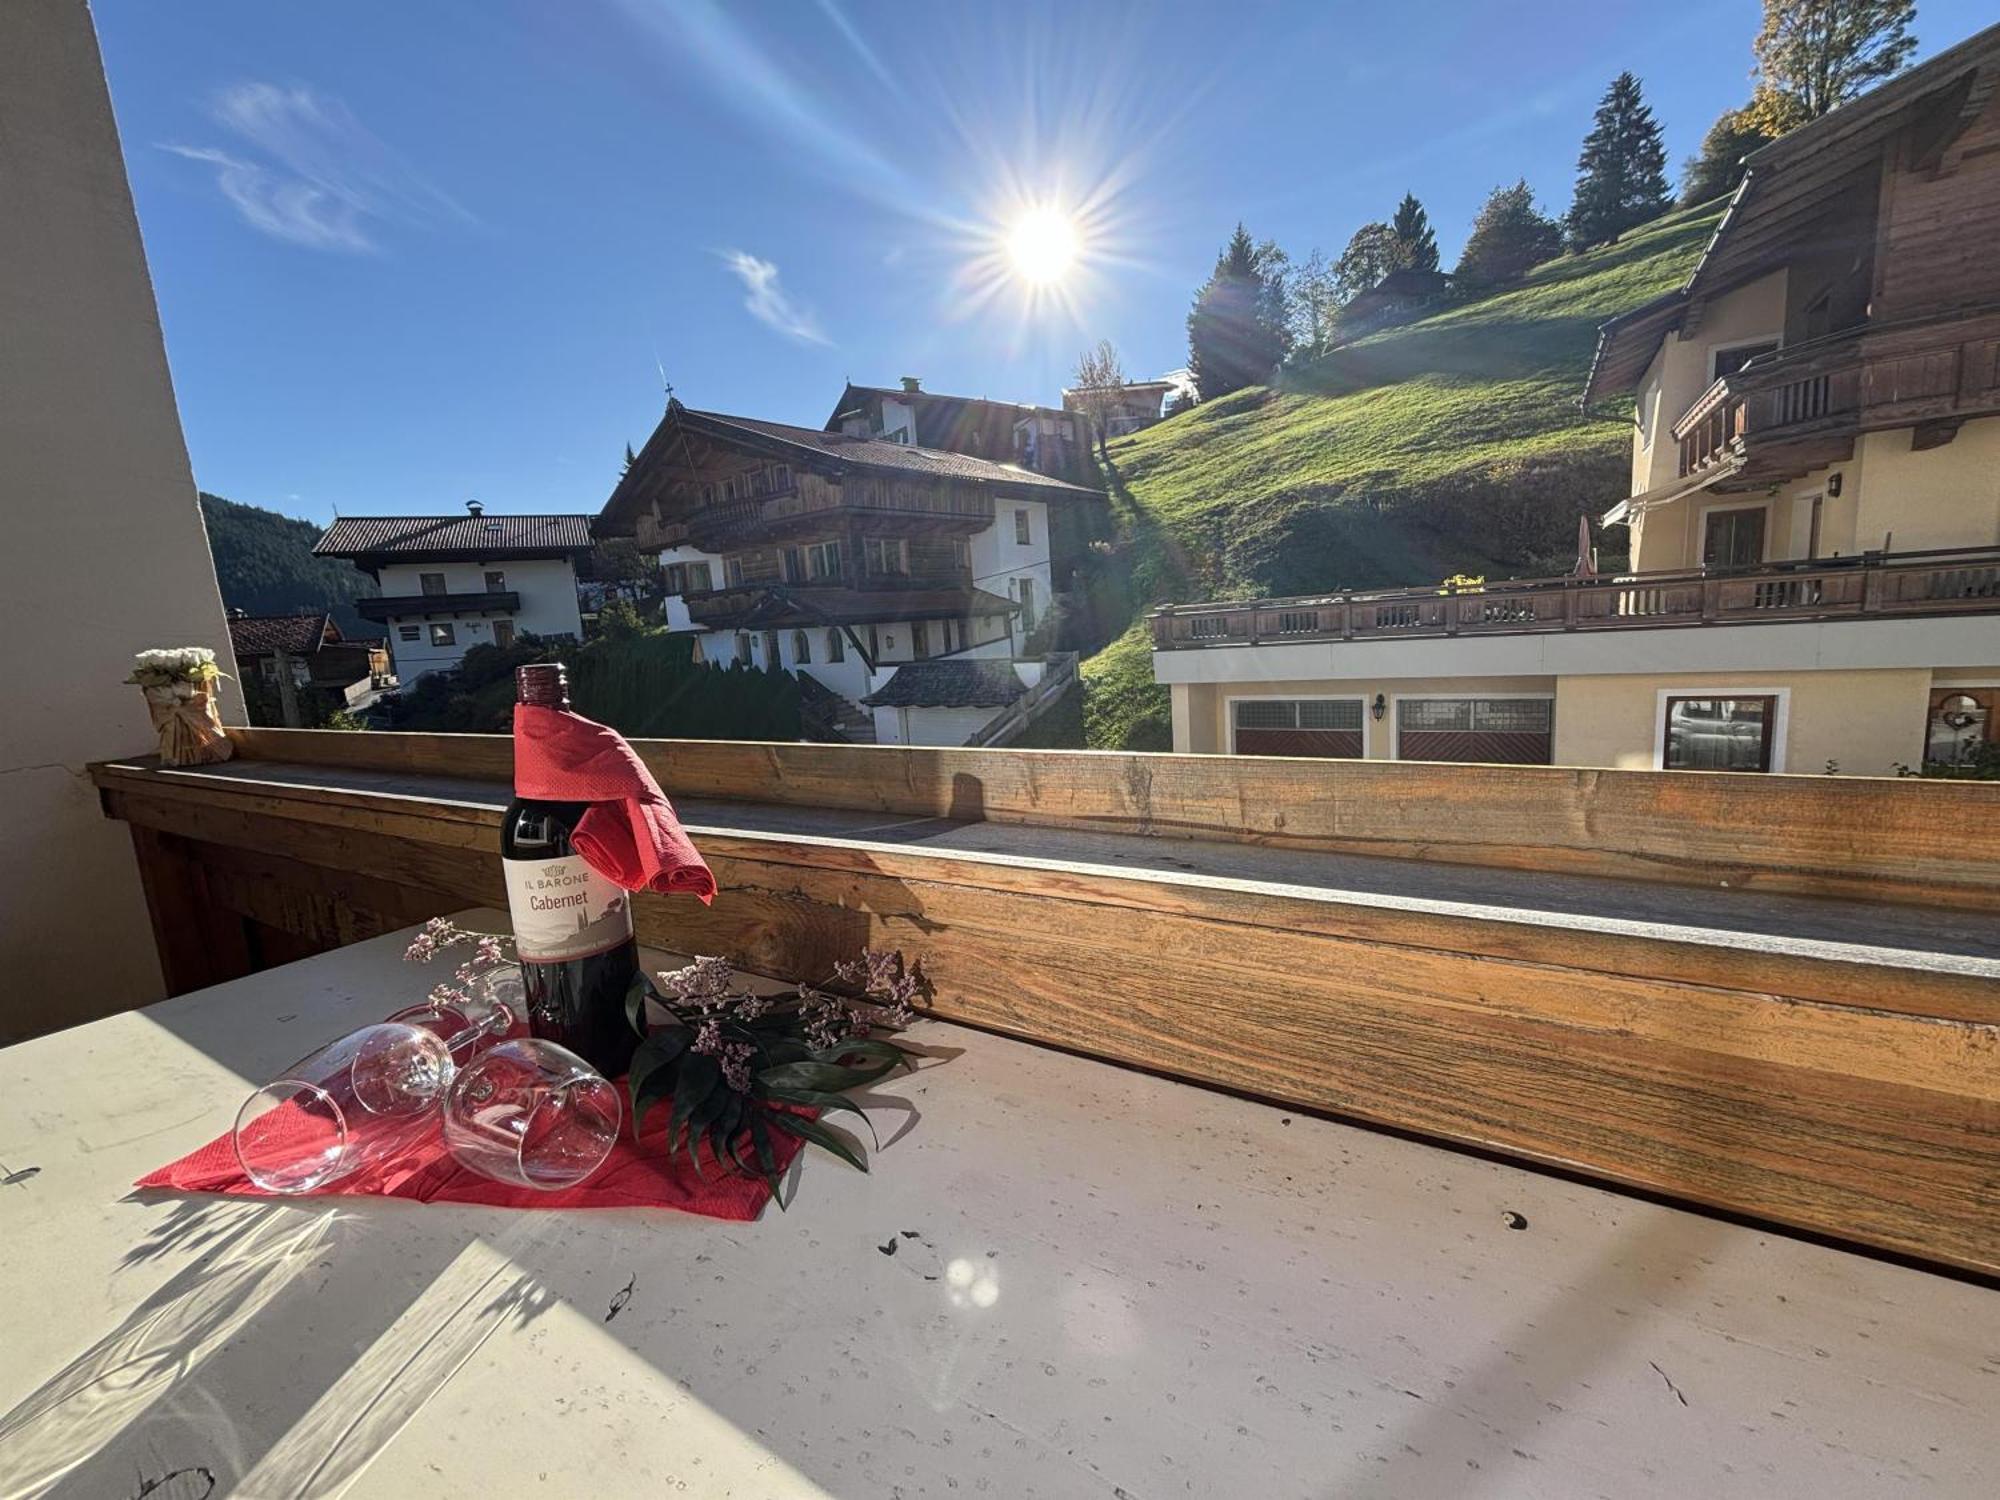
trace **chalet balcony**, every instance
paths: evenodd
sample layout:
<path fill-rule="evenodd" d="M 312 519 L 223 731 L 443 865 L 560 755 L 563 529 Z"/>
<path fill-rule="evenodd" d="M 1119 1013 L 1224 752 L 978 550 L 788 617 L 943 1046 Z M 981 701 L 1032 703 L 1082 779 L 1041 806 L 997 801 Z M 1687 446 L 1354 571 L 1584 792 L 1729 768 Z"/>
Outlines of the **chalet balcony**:
<path fill-rule="evenodd" d="M 376 596 L 354 600 L 355 608 L 362 617 L 380 623 L 395 618 L 444 617 L 475 613 L 518 613 L 520 606 L 520 597 L 517 591 L 489 591 L 484 592 L 425 594 L 410 596 Z"/>
<path fill-rule="evenodd" d="M 971 535 L 992 524 L 997 510 L 992 495 L 948 491 L 914 492 L 912 487 L 898 486 L 892 495 L 866 489 L 850 496 L 844 489 L 829 497 L 794 489 L 767 496 L 715 505 L 690 512 L 683 520 L 688 541 L 706 551 L 719 552 L 751 545 L 807 537 L 856 524 L 873 535 L 906 536 L 933 534 Z"/>
<path fill-rule="evenodd" d="M 1716 471 L 1720 489 L 1756 489 L 1783 482 L 1851 456 L 1853 437 L 1863 432 L 1910 426 L 1918 428 L 1920 448 L 1948 441 L 1962 421 L 2000 412 L 2000 308 L 1891 325 L 1866 325 L 1768 355 L 1713 383 L 1672 426 L 1683 478 Z"/>
<path fill-rule="evenodd" d="M 2000 612 L 2000 546 L 1774 563 L 1746 569 L 1646 572 L 1605 579 L 1549 578 L 1512 581 L 1469 588 L 1408 589 L 1162 608 L 1151 619 L 1155 649 L 1168 650 L 1310 641 L 1352 641 L 1576 631 L 1593 631 L 1851 618 L 1890 618 Z"/>

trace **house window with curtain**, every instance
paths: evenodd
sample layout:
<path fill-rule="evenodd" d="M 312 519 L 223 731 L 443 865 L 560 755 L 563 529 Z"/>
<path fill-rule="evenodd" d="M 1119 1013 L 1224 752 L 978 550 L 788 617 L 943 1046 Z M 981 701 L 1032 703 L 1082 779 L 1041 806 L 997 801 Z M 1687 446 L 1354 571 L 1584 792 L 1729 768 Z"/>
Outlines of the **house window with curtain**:
<path fill-rule="evenodd" d="M 490 593 L 506 592 L 505 574 L 503 570 L 486 570 L 484 574 L 485 590 Z"/>
<path fill-rule="evenodd" d="M 455 627 L 449 623 L 432 623 L 429 628 L 430 644 L 434 647 L 446 647 L 455 645 Z"/>
<path fill-rule="evenodd" d="M 441 573 L 421 573 L 420 578 L 421 593 L 426 596 L 444 596 L 447 592 L 445 575 Z"/>
<path fill-rule="evenodd" d="M 793 632 L 793 651 L 795 663 L 799 665 L 811 664 L 812 658 L 808 633 L 801 629 Z"/>
<path fill-rule="evenodd" d="M 1014 512 L 1014 524 L 1015 540 L 1018 545 L 1026 546 L 1032 544 L 1031 518 L 1029 510 L 1016 508 Z"/>

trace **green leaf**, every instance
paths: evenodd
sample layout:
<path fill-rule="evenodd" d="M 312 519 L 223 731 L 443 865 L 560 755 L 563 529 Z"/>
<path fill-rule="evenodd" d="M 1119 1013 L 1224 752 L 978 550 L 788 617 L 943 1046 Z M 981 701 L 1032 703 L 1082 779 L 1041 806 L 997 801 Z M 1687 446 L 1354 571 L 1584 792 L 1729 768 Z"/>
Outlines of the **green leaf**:
<path fill-rule="evenodd" d="M 674 1103 L 666 1140 L 666 1147 L 670 1155 L 694 1109 L 705 1101 L 722 1083 L 719 1065 L 711 1058 L 703 1054 L 687 1053 L 678 1068 L 679 1079 L 674 1094 Z"/>
<path fill-rule="evenodd" d="M 823 1112 L 846 1112 L 855 1114 L 869 1125 L 872 1136 L 874 1132 L 872 1123 L 864 1110 L 852 1101 L 840 1094 L 808 1089 L 769 1089 L 769 1095 L 772 1099 L 817 1109 Z"/>
<path fill-rule="evenodd" d="M 641 971 L 635 974 L 626 994 L 625 1007 L 627 1018 L 633 1030 L 642 1038 L 647 1037 L 647 1025 L 645 1017 L 645 1003 L 651 991 L 651 986 L 645 973 Z"/>
<path fill-rule="evenodd" d="M 703 1178 L 700 1149 L 708 1130 L 725 1112 L 731 1100 L 739 1097 L 724 1083 L 718 1083 L 689 1114 L 687 1126 L 686 1147 L 698 1178 Z"/>
<path fill-rule="evenodd" d="M 773 1126 L 795 1136 L 818 1145 L 848 1162 L 858 1170 L 866 1173 L 869 1167 L 857 1144 L 841 1133 L 817 1121 L 798 1115 L 787 1113 L 774 1113 L 770 1118 Z"/>
<path fill-rule="evenodd" d="M 771 1113 L 760 1106 L 749 1113 L 749 1129 L 761 1173 L 782 1211 L 784 1207 L 773 1145 L 767 1121 Z"/>
<path fill-rule="evenodd" d="M 674 1065 L 688 1045 L 692 1035 L 683 1027 L 668 1026 L 652 1033 L 636 1049 L 627 1075 L 636 1113 L 641 1095 L 650 1092 L 656 1099 L 670 1092 L 676 1071 Z"/>
<path fill-rule="evenodd" d="M 632 1085 L 633 1136 L 635 1143 L 639 1139 L 647 1113 L 673 1094 L 678 1070 L 670 1066 L 653 1068 L 643 1082 Z"/>
<path fill-rule="evenodd" d="M 857 1056 L 872 1058 L 888 1065 L 886 1071 L 899 1064 L 915 1069 L 914 1055 L 905 1049 L 885 1040 L 858 1038 L 846 1040 L 812 1052 L 810 1056 L 814 1061 L 838 1064 L 848 1057 Z"/>
<path fill-rule="evenodd" d="M 876 1081 L 892 1070 L 894 1064 L 881 1064 L 866 1068 L 845 1067 L 826 1062 L 807 1061 L 780 1065 L 762 1070 L 757 1076 L 769 1089 L 800 1088 L 837 1092 Z"/>

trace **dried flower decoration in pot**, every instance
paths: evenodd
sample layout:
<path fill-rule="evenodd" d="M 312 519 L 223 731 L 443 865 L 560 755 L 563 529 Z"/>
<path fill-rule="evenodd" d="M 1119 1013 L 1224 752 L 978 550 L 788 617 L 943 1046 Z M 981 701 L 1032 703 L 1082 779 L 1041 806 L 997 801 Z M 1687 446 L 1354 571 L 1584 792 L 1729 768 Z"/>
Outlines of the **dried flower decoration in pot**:
<path fill-rule="evenodd" d="M 135 655 L 133 671 L 125 682 L 142 687 L 153 727 L 158 732 L 160 761 L 167 766 L 206 764 L 229 760 L 234 752 L 220 721 L 216 692 L 222 674 L 212 650 L 203 646 L 143 650 Z"/>

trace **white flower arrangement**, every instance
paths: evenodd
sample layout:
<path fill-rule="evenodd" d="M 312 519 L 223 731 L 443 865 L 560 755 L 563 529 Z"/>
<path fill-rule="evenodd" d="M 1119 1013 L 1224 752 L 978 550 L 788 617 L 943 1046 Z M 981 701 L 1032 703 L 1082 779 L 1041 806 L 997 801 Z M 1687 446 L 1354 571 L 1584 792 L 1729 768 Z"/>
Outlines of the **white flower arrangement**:
<path fill-rule="evenodd" d="M 157 648 L 136 653 L 132 674 L 125 681 L 147 688 L 174 688 L 178 697 L 191 697 L 196 689 L 212 685 L 222 674 L 217 666 L 214 650 L 206 647 L 187 646 L 176 648 Z"/>

